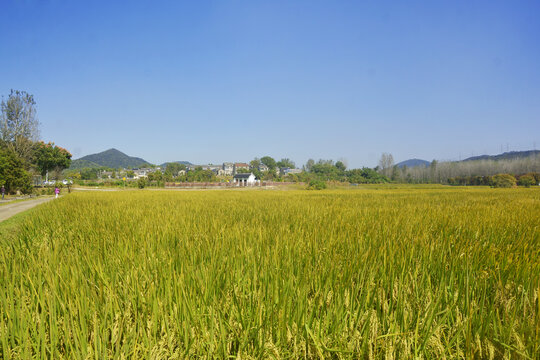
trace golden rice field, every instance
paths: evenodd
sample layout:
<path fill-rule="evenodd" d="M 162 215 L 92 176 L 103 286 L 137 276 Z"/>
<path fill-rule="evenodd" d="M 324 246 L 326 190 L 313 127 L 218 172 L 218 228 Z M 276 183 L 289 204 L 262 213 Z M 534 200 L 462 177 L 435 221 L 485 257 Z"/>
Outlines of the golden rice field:
<path fill-rule="evenodd" d="M 438 188 L 367 188 L 351 190 L 303 191 L 124 191 L 105 193 L 74 193 L 37 208 L 24 219 L 17 234 L 0 239 L 0 359 L 155 359 L 216 358 L 453 359 L 457 358 L 508 359 L 539 359 L 540 351 L 540 189 Z"/>

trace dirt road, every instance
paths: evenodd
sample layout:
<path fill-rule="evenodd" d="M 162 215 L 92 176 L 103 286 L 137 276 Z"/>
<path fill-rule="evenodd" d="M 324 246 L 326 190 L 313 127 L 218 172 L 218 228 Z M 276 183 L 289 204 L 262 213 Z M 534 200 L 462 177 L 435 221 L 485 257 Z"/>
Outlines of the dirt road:
<path fill-rule="evenodd" d="M 33 200 L 29 200 L 6 205 L 0 206 L 0 222 L 1 222 L 23 211 L 27 210 L 36 206 L 54 199 L 53 197 L 48 197 L 46 198 L 40 198 Z"/>

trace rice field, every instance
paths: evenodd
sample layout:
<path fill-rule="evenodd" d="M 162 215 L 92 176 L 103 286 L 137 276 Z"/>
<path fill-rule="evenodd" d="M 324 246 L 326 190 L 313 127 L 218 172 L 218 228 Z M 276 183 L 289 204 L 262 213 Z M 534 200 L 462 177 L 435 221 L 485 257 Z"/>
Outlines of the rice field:
<path fill-rule="evenodd" d="M 367 188 L 362 189 L 315 191 L 124 191 L 104 193 L 75 193 L 39 207 L 25 218 L 16 234 L 0 239 L 0 359 L 181 359 L 185 358 L 366 359 L 448 359 L 471 358 L 494 359 L 540 359 L 540 189 L 436 188 Z"/>

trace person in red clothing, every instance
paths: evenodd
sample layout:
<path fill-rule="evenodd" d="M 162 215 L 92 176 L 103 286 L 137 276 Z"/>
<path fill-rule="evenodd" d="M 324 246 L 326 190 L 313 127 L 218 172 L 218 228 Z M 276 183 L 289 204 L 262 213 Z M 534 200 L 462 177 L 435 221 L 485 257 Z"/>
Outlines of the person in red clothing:
<path fill-rule="evenodd" d="M 60 190 L 57 186 L 55 189 L 56 198 L 58 198 L 60 191 Z"/>

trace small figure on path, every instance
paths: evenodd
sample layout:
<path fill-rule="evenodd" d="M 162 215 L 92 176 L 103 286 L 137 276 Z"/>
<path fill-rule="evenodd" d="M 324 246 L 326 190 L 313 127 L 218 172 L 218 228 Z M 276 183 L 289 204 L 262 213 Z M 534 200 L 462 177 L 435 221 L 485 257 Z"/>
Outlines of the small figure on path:
<path fill-rule="evenodd" d="M 60 194 L 60 190 L 57 186 L 55 189 L 56 198 L 58 198 L 59 192 Z"/>
<path fill-rule="evenodd" d="M 4 200 L 5 190 L 5 188 L 3 184 L 1 188 L 2 200 Z"/>

